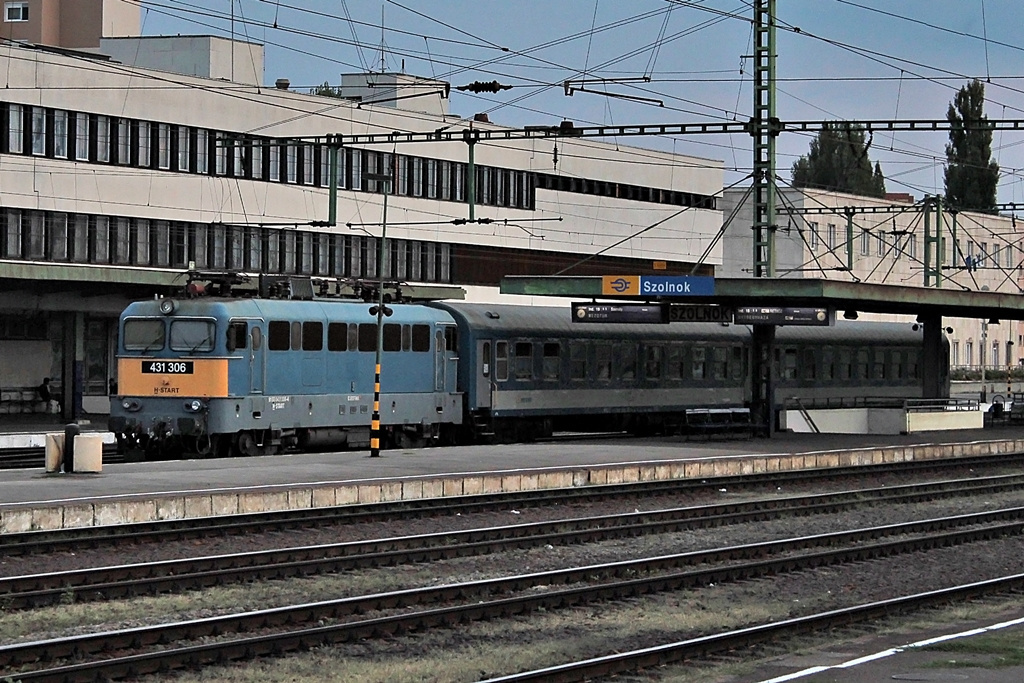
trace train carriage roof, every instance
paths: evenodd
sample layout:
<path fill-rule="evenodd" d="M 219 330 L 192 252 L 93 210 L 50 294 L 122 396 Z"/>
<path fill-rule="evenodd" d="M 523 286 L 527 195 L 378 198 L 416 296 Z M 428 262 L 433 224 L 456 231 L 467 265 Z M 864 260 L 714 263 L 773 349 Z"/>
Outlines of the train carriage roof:
<path fill-rule="evenodd" d="M 710 341 L 741 341 L 749 336 L 750 330 L 743 326 L 725 326 L 716 323 L 668 324 L 638 324 L 586 323 L 572 322 L 571 307 L 554 307 L 444 302 L 429 304 L 448 311 L 474 334 L 489 333 L 512 337 L 517 336 L 605 339 L 614 340 L 641 337 L 647 339 L 700 339 Z"/>

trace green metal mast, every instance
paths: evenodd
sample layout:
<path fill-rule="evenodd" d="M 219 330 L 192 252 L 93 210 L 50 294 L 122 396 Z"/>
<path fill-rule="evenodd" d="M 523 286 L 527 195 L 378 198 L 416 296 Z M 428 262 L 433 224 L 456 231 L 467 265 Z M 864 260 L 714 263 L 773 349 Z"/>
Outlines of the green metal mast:
<path fill-rule="evenodd" d="M 775 185 L 776 141 L 780 126 L 776 113 L 776 67 L 775 22 L 776 0 L 756 0 L 754 7 L 754 109 L 749 128 L 753 139 L 753 268 L 755 277 L 774 277 L 776 269 L 775 257 L 776 199 Z"/>

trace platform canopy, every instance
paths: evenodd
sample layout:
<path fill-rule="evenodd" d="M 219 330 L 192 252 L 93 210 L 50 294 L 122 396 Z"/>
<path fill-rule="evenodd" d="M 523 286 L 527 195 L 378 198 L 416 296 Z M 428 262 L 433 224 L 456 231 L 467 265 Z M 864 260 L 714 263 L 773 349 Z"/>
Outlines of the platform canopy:
<path fill-rule="evenodd" d="M 712 293 L 696 295 L 676 294 L 608 293 L 608 277 L 638 278 L 634 275 L 622 276 L 610 274 L 606 276 L 507 276 L 502 279 L 500 289 L 503 294 L 558 297 L 613 301 L 660 301 L 676 303 L 715 304 L 733 308 L 755 306 L 794 307 L 824 307 L 843 312 L 903 314 L 907 315 L 1024 320 L 1024 295 L 948 288 L 929 288 L 810 279 L 750 278 L 714 278 Z"/>

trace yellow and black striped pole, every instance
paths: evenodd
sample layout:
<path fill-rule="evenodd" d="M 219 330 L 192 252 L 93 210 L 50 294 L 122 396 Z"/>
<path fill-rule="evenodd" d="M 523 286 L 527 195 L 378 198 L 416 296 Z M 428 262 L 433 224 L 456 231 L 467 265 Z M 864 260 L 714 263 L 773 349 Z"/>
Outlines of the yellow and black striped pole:
<path fill-rule="evenodd" d="M 371 457 L 379 457 L 380 453 L 380 415 L 379 411 L 380 397 L 380 360 L 378 356 L 375 369 L 373 408 L 371 423 L 371 437 L 370 441 L 371 453 Z M 377 315 L 379 320 L 380 313 Z"/>
<path fill-rule="evenodd" d="M 387 215 L 387 204 L 389 185 L 392 180 L 390 168 L 387 172 L 380 174 L 366 174 L 367 179 L 376 181 L 381 183 L 383 194 L 383 207 L 382 226 L 377 267 L 378 271 L 378 279 L 377 302 L 376 306 L 370 308 L 370 312 L 376 316 L 376 330 L 377 334 L 376 345 L 373 409 L 371 420 L 370 457 L 380 457 L 380 383 L 383 337 L 383 318 L 385 314 L 390 315 L 384 304 L 385 268 Z"/>

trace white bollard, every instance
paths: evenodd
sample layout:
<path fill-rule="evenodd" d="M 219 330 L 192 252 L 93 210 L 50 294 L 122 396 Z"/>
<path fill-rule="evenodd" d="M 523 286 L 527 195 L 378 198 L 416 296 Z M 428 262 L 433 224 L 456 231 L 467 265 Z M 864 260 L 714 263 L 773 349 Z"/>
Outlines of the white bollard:
<path fill-rule="evenodd" d="M 47 433 L 45 443 L 45 471 L 50 474 L 61 471 L 64 449 L 64 437 L 63 433 Z"/>
<path fill-rule="evenodd" d="M 99 434 L 80 434 L 74 437 L 74 472 L 79 473 L 99 473 L 102 469 L 102 459 L 103 437 Z"/>

